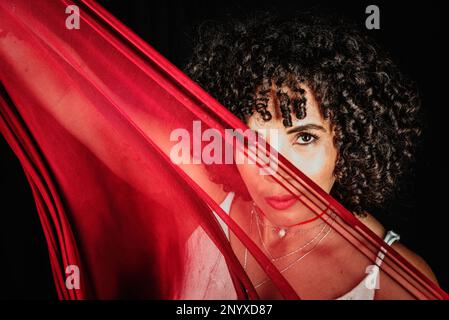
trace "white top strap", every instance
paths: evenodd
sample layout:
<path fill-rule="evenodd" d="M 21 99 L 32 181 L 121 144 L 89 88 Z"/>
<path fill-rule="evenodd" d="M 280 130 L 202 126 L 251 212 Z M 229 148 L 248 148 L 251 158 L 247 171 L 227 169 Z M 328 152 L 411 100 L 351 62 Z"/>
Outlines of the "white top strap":
<path fill-rule="evenodd" d="M 400 240 L 400 235 L 391 230 L 389 231 L 388 231 L 384 239 L 385 242 L 390 246 L 396 241 Z"/>
<path fill-rule="evenodd" d="M 389 246 L 393 245 L 392 244 L 400 239 L 400 235 L 391 230 L 390 231 L 389 230 L 384 238 L 384 242 Z M 385 256 L 385 254 L 387 251 L 387 249 L 383 247 L 381 247 L 381 249 L 376 260 L 376 265 L 379 266 L 381 265 Z"/>
<path fill-rule="evenodd" d="M 231 205 L 234 198 L 235 193 L 233 192 L 229 192 L 223 201 L 221 202 L 220 207 L 228 214 L 230 213 Z M 228 238 L 229 240 L 229 232 L 228 225 L 223 221 L 222 220 L 214 210 L 213 212 L 218 220 L 224 232 Z"/>

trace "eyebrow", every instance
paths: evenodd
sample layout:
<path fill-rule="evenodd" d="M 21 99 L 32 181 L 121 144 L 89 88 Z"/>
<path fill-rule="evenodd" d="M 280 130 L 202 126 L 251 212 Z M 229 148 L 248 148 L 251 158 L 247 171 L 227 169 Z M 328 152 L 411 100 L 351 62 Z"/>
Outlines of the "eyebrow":
<path fill-rule="evenodd" d="M 315 124 L 306 124 L 304 125 L 299 125 L 287 130 L 287 134 L 304 131 L 312 129 L 321 131 L 326 132 L 326 129 L 322 126 Z"/>

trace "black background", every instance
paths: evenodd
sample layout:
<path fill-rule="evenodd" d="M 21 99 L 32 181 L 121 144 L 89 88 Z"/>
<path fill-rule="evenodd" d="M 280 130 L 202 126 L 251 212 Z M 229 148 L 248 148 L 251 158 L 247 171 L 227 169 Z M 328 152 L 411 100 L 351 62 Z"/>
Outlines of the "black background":
<path fill-rule="evenodd" d="M 366 17 L 365 8 L 372 3 L 380 7 L 381 29 L 368 31 L 390 53 L 403 71 L 416 81 L 423 101 L 427 125 L 421 150 L 412 175 L 404 181 L 404 190 L 392 205 L 375 214 L 385 226 L 400 233 L 402 242 L 425 259 L 435 272 L 443 289 L 449 291 L 449 263 L 446 258 L 448 253 L 449 235 L 448 229 L 449 223 L 446 209 L 448 170 L 443 157 L 446 147 L 446 134 L 447 128 L 441 89 L 442 74 L 441 55 L 442 36 L 441 25 L 441 8 L 437 3 L 429 2 L 375 1 L 371 2 L 359 1 L 269 1 L 198 1 L 115 1 L 101 0 L 104 6 L 172 62 L 180 68 L 188 61 L 196 28 L 202 21 L 244 15 L 255 10 L 276 10 L 281 14 L 290 14 L 296 10 L 324 11 L 346 17 L 364 27 Z M 0 246 L 0 298 L 52 299 L 56 298 L 45 241 L 29 186 L 19 163 L 3 138 L 0 138 L 0 199 L 1 203 Z"/>

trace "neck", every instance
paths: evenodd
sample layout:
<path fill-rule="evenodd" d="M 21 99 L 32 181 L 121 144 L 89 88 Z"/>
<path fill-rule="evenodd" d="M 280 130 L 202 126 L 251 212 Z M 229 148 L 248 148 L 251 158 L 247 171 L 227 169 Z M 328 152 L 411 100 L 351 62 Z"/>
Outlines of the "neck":
<path fill-rule="evenodd" d="M 253 206 L 253 210 L 251 215 L 253 219 L 253 224 L 257 238 L 268 252 L 276 252 L 276 255 L 281 255 L 305 244 L 324 233 L 328 228 L 324 220 L 312 213 L 301 219 L 301 223 L 288 227 L 277 226 L 270 222 L 260 211 L 257 206 Z"/>

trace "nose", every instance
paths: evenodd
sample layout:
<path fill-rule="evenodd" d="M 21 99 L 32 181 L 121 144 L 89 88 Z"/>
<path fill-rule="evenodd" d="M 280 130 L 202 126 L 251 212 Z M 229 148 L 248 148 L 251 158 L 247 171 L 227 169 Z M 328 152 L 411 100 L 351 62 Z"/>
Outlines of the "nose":
<path fill-rule="evenodd" d="M 271 150 L 274 149 L 284 157 L 291 162 L 293 161 L 295 151 L 293 149 L 289 138 L 288 135 L 280 130 L 275 130 L 278 131 L 273 133 L 275 134 L 270 134 L 270 137 L 268 137 L 267 141 L 270 145 L 271 146 Z"/>
<path fill-rule="evenodd" d="M 293 160 L 294 158 L 294 151 L 288 138 L 286 134 L 279 133 L 266 139 L 270 146 L 269 150 L 273 151 L 273 149 L 277 152 L 271 152 L 271 156 L 276 155 L 276 153 L 279 153 L 290 162 L 294 164 Z M 266 175 L 264 178 L 270 182 L 277 182 L 273 174 L 276 176 L 277 172 Z M 283 174 L 286 180 L 291 180 L 290 176 Z M 275 162 L 279 159 L 274 159 Z"/>

